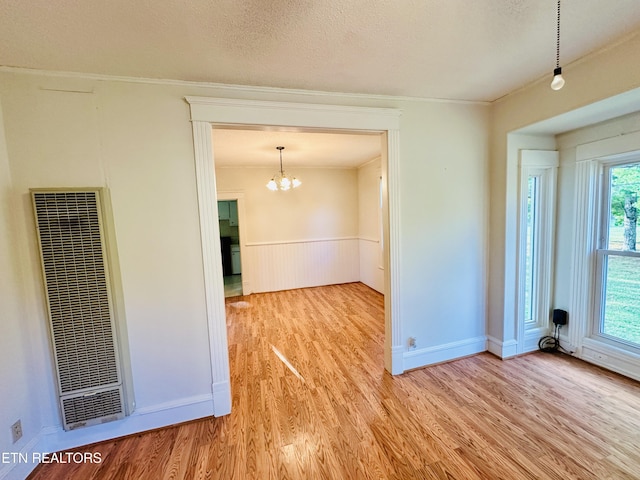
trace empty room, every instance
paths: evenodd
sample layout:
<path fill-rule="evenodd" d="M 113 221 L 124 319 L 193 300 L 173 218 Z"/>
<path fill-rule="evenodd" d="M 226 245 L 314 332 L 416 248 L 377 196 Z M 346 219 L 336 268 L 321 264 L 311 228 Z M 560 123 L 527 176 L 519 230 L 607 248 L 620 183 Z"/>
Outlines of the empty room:
<path fill-rule="evenodd" d="M 635 0 L 509 0 L 394 2 L 141 2 L 0 2 L 0 479 L 186 479 L 237 478 L 640 479 L 640 260 L 637 216 L 640 181 L 640 4 Z"/>

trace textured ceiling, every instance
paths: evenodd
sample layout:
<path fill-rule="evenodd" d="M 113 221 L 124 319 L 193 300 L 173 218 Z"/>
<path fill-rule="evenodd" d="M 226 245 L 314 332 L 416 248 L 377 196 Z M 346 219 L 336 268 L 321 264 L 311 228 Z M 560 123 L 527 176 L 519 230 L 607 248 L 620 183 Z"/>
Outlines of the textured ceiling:
<path fill-rule="evenodd" d="M 153 0 L 0 0 L 0 65 L 36 69 L 340 92 L 483 101 L 491 101 L 550 73 L 555 65 L 556 0 Z M 562 0 L 562 64 L 566 64 L 640 30 L 640 0 Z"/>

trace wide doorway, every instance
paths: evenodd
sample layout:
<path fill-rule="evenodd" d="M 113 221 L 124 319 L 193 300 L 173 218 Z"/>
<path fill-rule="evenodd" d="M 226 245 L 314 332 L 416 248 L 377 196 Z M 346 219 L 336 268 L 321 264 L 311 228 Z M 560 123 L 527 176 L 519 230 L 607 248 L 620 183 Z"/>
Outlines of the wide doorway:
<path fill-rule="evenodd" d="M 382 149 L 383 231 L 385 246 L 385 322 L 384 361 L 385 369 L 395 375 L 404 372 L 400 312 L 400 287 L 399 210 L 400 110 L 394 109 L 260 101 L 202 97 L 185 97 L 190 106 L 193 133 L 195 169 L 198 198 L 205 289 L 212 375 L 212 399 L 214 415 L 225 415 L 231 412 L 231 394 L 227 336 L 218 226 L 214 150 L 211 129 L 217 125 L 259 125 L 265 127 L 276 125 L 280 128 L 375 132 L 383 135 Z"/>

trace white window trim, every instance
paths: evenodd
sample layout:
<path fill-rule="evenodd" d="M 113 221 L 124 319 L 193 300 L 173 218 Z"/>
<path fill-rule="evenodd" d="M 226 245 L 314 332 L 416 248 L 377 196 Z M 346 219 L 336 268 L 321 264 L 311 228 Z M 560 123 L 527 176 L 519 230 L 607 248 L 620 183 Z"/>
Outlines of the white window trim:
<path fill-rule="evenodd" d="M 575 352 L 575 356 L 640 381 L 640 355 L 633 350 L 616 345 L 592 334 L 593 320 L 597 303 L 594 294 L 596 286 L 596 249 L 600 232 L 599 218 L 602 200 L 601 183 L 602 165 L 615 162 L 624 162 L 625 159 L 634 157 L 640 149 L 640 131 L 576 146 L 576 165 L 574 209 L 573 249 L 569 321 L 568 347 Z"/>
<path fill-rule="evenodd" d="M 518 298 L 517 302 L 518 322 L 518 354 L 538 349 L 538 339 L 548 333 L 552 290 L 555 214 L 555 199 L 559 158 L 558 151 L 522 150 L 520 156 L 520 170 L 518 268 Z M 534 258 L 535 282 L 534 288 L 533 311 L 534 321 L 525 318 L 526 249 L 527 245 L 527 214 L 528 182 L 531 177 L 538 177 L 538 217 L 536 233 L 537 254 Z"/>
<path fill-rule="evenodd" d="M 589 337 L 612 346 L 635 353 L 640 355 L 640 347 L 616 339 L 600 332 L 600 327 L 603 320 L 603 314 L 605 298 L 604 284 L 605 280 L 605 257 L 616 256 L 640 258 L 640 252 L 634 252 L 608 249 L 608 222 L 605 218 L 610 210 L 610 201 L 609 178 L 606 174 L 613 168 L 617 166 L 640 162 L 640 151 L 599 159 L 599 165 L 600 197 L 598 202 L 599 208 L 597 219 L 597 230 L 598 236 L 595 248 L 595 278 L 593 286 L 594 302 L 588 327 Z"/>

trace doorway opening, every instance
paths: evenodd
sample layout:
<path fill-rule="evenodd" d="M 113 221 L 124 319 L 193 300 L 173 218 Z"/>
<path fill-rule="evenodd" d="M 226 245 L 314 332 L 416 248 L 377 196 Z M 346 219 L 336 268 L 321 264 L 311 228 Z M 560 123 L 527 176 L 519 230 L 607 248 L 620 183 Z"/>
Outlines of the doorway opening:
<path fill-rule="evenodd" d="M 229 284 L 239 277 L 232 277 L 232 258 L 241 257 L 243 295 L 361 281 L 374 290 L 384 294 L 384 265 L 382 216 L 384 203 L 381 186 L 382 134 L 378 132 L 330 132 L 314 130 L 293 131 L 272 127 L 247 126 L 243 128 L 213 125 L 212 134 L 225 291 L 225 297 L 229 297 Z M 278 165 L 276 148 L 280 145 L 287 146 L 286 171 L 301 178 L 303 183 L 296 190 L 272 191 L 266 186 Z M 243 193 L 248 215 L 238 222 L 239 208 L 232 201 L 239 193 Z M 245 226 L 246 236 L 238 231 Z M 239 264 L 233 273 L 239 274 Z"/>
<path fill-rule="evenodd" d="M 242 280 L 242 270 L 238 210 L 238 204 L 236 199 L 232 200 L 218 200 L 218 213 L 223 276 L 224 292 L 225 298 L 239 296 L 243 295 Z"/>
<path fill-rule="evenodd" d="M 381 158 L 384 198 L 383 214 L 385 255 L 384 275 L 385 321 L 384 366 L 392 375 L 404 372 L 404 345 L 401 339 L 400 278 L 399 209 L 400 110 L 394 109 L 259 101 L 203 97 L 185 97 L 190 106 L 193 133 L 196 182 L 197 186 L 204 275 L 207 323 L 208 323 L 212 380 L 212 392 L 213 414 L 217 417 L 231 412 L 231 392 L 222 268 L 219 243 L 219 228 L 217 214 L 216 181 L 212 127 L 222 125 L 243 127 L 251 125 L 269 128 L 276 125 L 281 129 L 380 133 L 382 139 Z"/>

